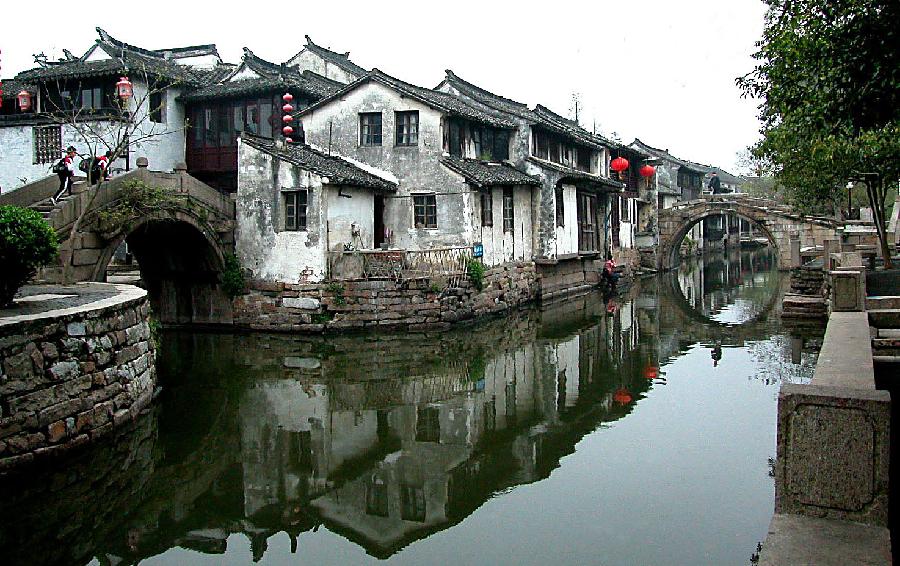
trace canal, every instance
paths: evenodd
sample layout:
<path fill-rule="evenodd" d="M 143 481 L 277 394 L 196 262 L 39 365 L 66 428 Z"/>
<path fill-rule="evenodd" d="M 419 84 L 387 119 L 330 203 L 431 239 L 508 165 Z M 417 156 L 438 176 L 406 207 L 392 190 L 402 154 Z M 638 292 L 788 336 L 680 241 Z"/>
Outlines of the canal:
<path fill-rule="evenodd" d="M 257 334 L 165 333 L 161 336 L 158 403 L 133 429 L 54 467 L 0 480 L 0 554 L 3 564 L 358 564 L 385 560 L 399 564 L 465 564 L 746 565 L 766 533 L 773 509 L 777 393 L 782 382 L 804 382 L 811 378 L 821 336 L 783 327 L 777 312 L 787 281 L 767 249 L 713 255 L 684 262 L 677 271 L 643 280 L 611 300 L 594 294 L 441 333 L 307 337 Z"/>

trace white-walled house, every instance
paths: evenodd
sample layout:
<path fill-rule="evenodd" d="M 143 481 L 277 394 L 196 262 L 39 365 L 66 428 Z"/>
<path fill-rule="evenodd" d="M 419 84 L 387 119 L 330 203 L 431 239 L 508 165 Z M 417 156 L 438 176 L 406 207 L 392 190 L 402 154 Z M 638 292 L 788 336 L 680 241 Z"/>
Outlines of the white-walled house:
<path fill-rule="evenodd" d="M 236 194 L 236 220 L 235 249 L 243 267 L 251 269 L 256 280 L 292 283 L 309 283 L 322 281 L 329 272 L 329 253 L 350 249 L 372 249 L 375 236 L 375 199 L 396 192 L 397 184 L 387 175 L 376 175 L 371 169 L 365 170 L 345 160 L 303 144 L 290 144 L 244 134 L 238 141 L 238 190 Z"/>

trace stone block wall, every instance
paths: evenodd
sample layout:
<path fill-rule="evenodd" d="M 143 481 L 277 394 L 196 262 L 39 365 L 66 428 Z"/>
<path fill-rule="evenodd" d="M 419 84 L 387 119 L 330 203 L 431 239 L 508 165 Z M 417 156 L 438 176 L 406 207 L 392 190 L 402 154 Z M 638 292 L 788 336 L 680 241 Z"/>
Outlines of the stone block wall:
<path fill-rule="evenodd" d="M 387 328 L 396 329 L 443 328 L 457 322 L 508 310 L 538 298 L 538 276 L 532 263 L 511 263 L 486 270 L 482 290 L 478 291 L 469 280 L 448 282 L 444 279 L 414 279 L 397 282 L 392 280 L 346 281 L 315 284 L 292 284 L 257 281 L 251 283 L 247 294 L 238 297 L 233 301 L 234 325 L 256 330 L 321 332 L 332 330 Z"/>
<path fill-rule="evenodd" d="M 41 458 L 61 454 L 95 439 L 134 418 L 151 400 L 155 385 L 155 351 L 148 320 L 149 305 L 145 291 L 134 288 L 123 300 L 110 299 L 94 309 L 89 305 L 49 313 L 45 316 L 21 317 L 26 320 L 0 321 L 0 466 L 0 471 Z"/>

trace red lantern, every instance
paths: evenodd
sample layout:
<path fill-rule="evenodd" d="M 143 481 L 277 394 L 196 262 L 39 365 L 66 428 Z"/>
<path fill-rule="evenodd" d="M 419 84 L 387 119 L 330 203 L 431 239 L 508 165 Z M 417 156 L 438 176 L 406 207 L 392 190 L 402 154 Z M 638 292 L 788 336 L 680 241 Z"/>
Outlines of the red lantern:
<path fill-rule="evenodd" d="M 613 397 L 614 401 L 623 406 L 629 404 L 633 399 L 628 390 L 624 388 L 620 388 L 614 393 Z"/>
<path fill-rule="evenodd" d="M 133 85 L 129 80 L 127 76 L 123 76 L 116 84 L 116 92 L 118 97 L 123 101 L 125 101 L 133 96 Z"/>
<path fill-rule="evenodd" d="M 652 166 L 644 164 L 640 169 L 639 172 L 642 177 L 648 178 L 655 174 L 655 168 Z"/>
<path fill-rule="evenodd" d="M 648 366 L 644 371 L 644 378 L 651 380 L 658 378 L 658 368 L 652 366 Z"/>
<path fill-rule="evenodd" d="M 294 131 L 294 129 L 289 125 L 287 125 L 282 128 L 282 133 L 286 136 L 290 136 Z"/>
<path fill-rule="evenodd" d="M 285 114 L 282 118 L 282 121 L 287 124 L 288 124 L 294 120 L 293 116 L 289 114 Z"/>
<path fill-rule="evenodd" d="M 285 93 L 282 97 L 282 98 L 285 103 L 289 103 L 293 100 L 293 96 L 289 93 Z"/>
<path fill-rule="evenodd" d="M 31 108 L 31 94 L 23 88 L 17 95 L 17 99 L 19 107 L 21 111 L 26 111 Z"/>
<path fill-rule="evenodd" d="M 285 139 L 284 141 L 288 143 L 293 143 L 293 139 L 290 137 L 285 137 Z"/>
<path fill-rule="evenodd" d="M 284 113 L 290 113 L 294 111 L 294 107 L 291 104 L 287 103 L 283 105 L 282 109 Z"/>
<path fill-rule="evenodd" d="M 629 164 L 628 160 L 622 157 L 617 157 L 611 161 L 610 166 L 613 171 L 620 173 L 628 168 Z"/>

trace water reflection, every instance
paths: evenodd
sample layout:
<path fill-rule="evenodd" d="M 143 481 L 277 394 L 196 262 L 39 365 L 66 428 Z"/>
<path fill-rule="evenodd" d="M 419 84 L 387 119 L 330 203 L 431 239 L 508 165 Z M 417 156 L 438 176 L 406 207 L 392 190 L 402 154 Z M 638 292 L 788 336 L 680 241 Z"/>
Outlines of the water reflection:
<path fill-rule="evenodd" d="M 647 281 L 610 302 L 596 295 L 445 333 L 318 338 L 271 335 L 170 334 L 165 336 L 159 370 L 166 386 L 160 402 L 137 429 L 67 465 L 65 469 L 3 480 L 0 508 L 0 551 L 11 564 L 132 564 L 161 554 L 169 563 L 193 563 L 199 555 L 171 549 L 189 549 L 204 554 L 232 553 L 235 532 L 249 539 L 249 556 L 253 561 L 298 550 L 300 539 L 323 529 L 338 534 L 379 558 L 391 557 L 410 544 L 463 522 L 487 503 L 517 487 L 544 481 L 578 451 L 579 442 L 644 407 L 653 412 L 653 390 L 680 386 L 669 379 L 675 360 L 691 358 L 697 348 L 710 349 L 713 366 L 732 352 L 750 356 L 747 379 L 800 380 L 809 375 L 814 341 L 782 335 L 768 299 L 780 293 L 782 279 L 759 259 L 741 258 Z M 715 318 L 744 300 L 753 306 L 744 325 L 731 325 Z M 495 524 L 496 531 L 474 545 L 497 545 L 505 526 Z M 429 561 L 448 562 L 453 556 L 431 548 Z M 279 532 L 288 535 L 288 548 L 270 548 Z M 340 553 L 336 547 L 324 552 L 333 561 Z M 762 410 L 775 410 L 768 393 Z M 581 493 L 566 502 L 575 511 Z"/>

